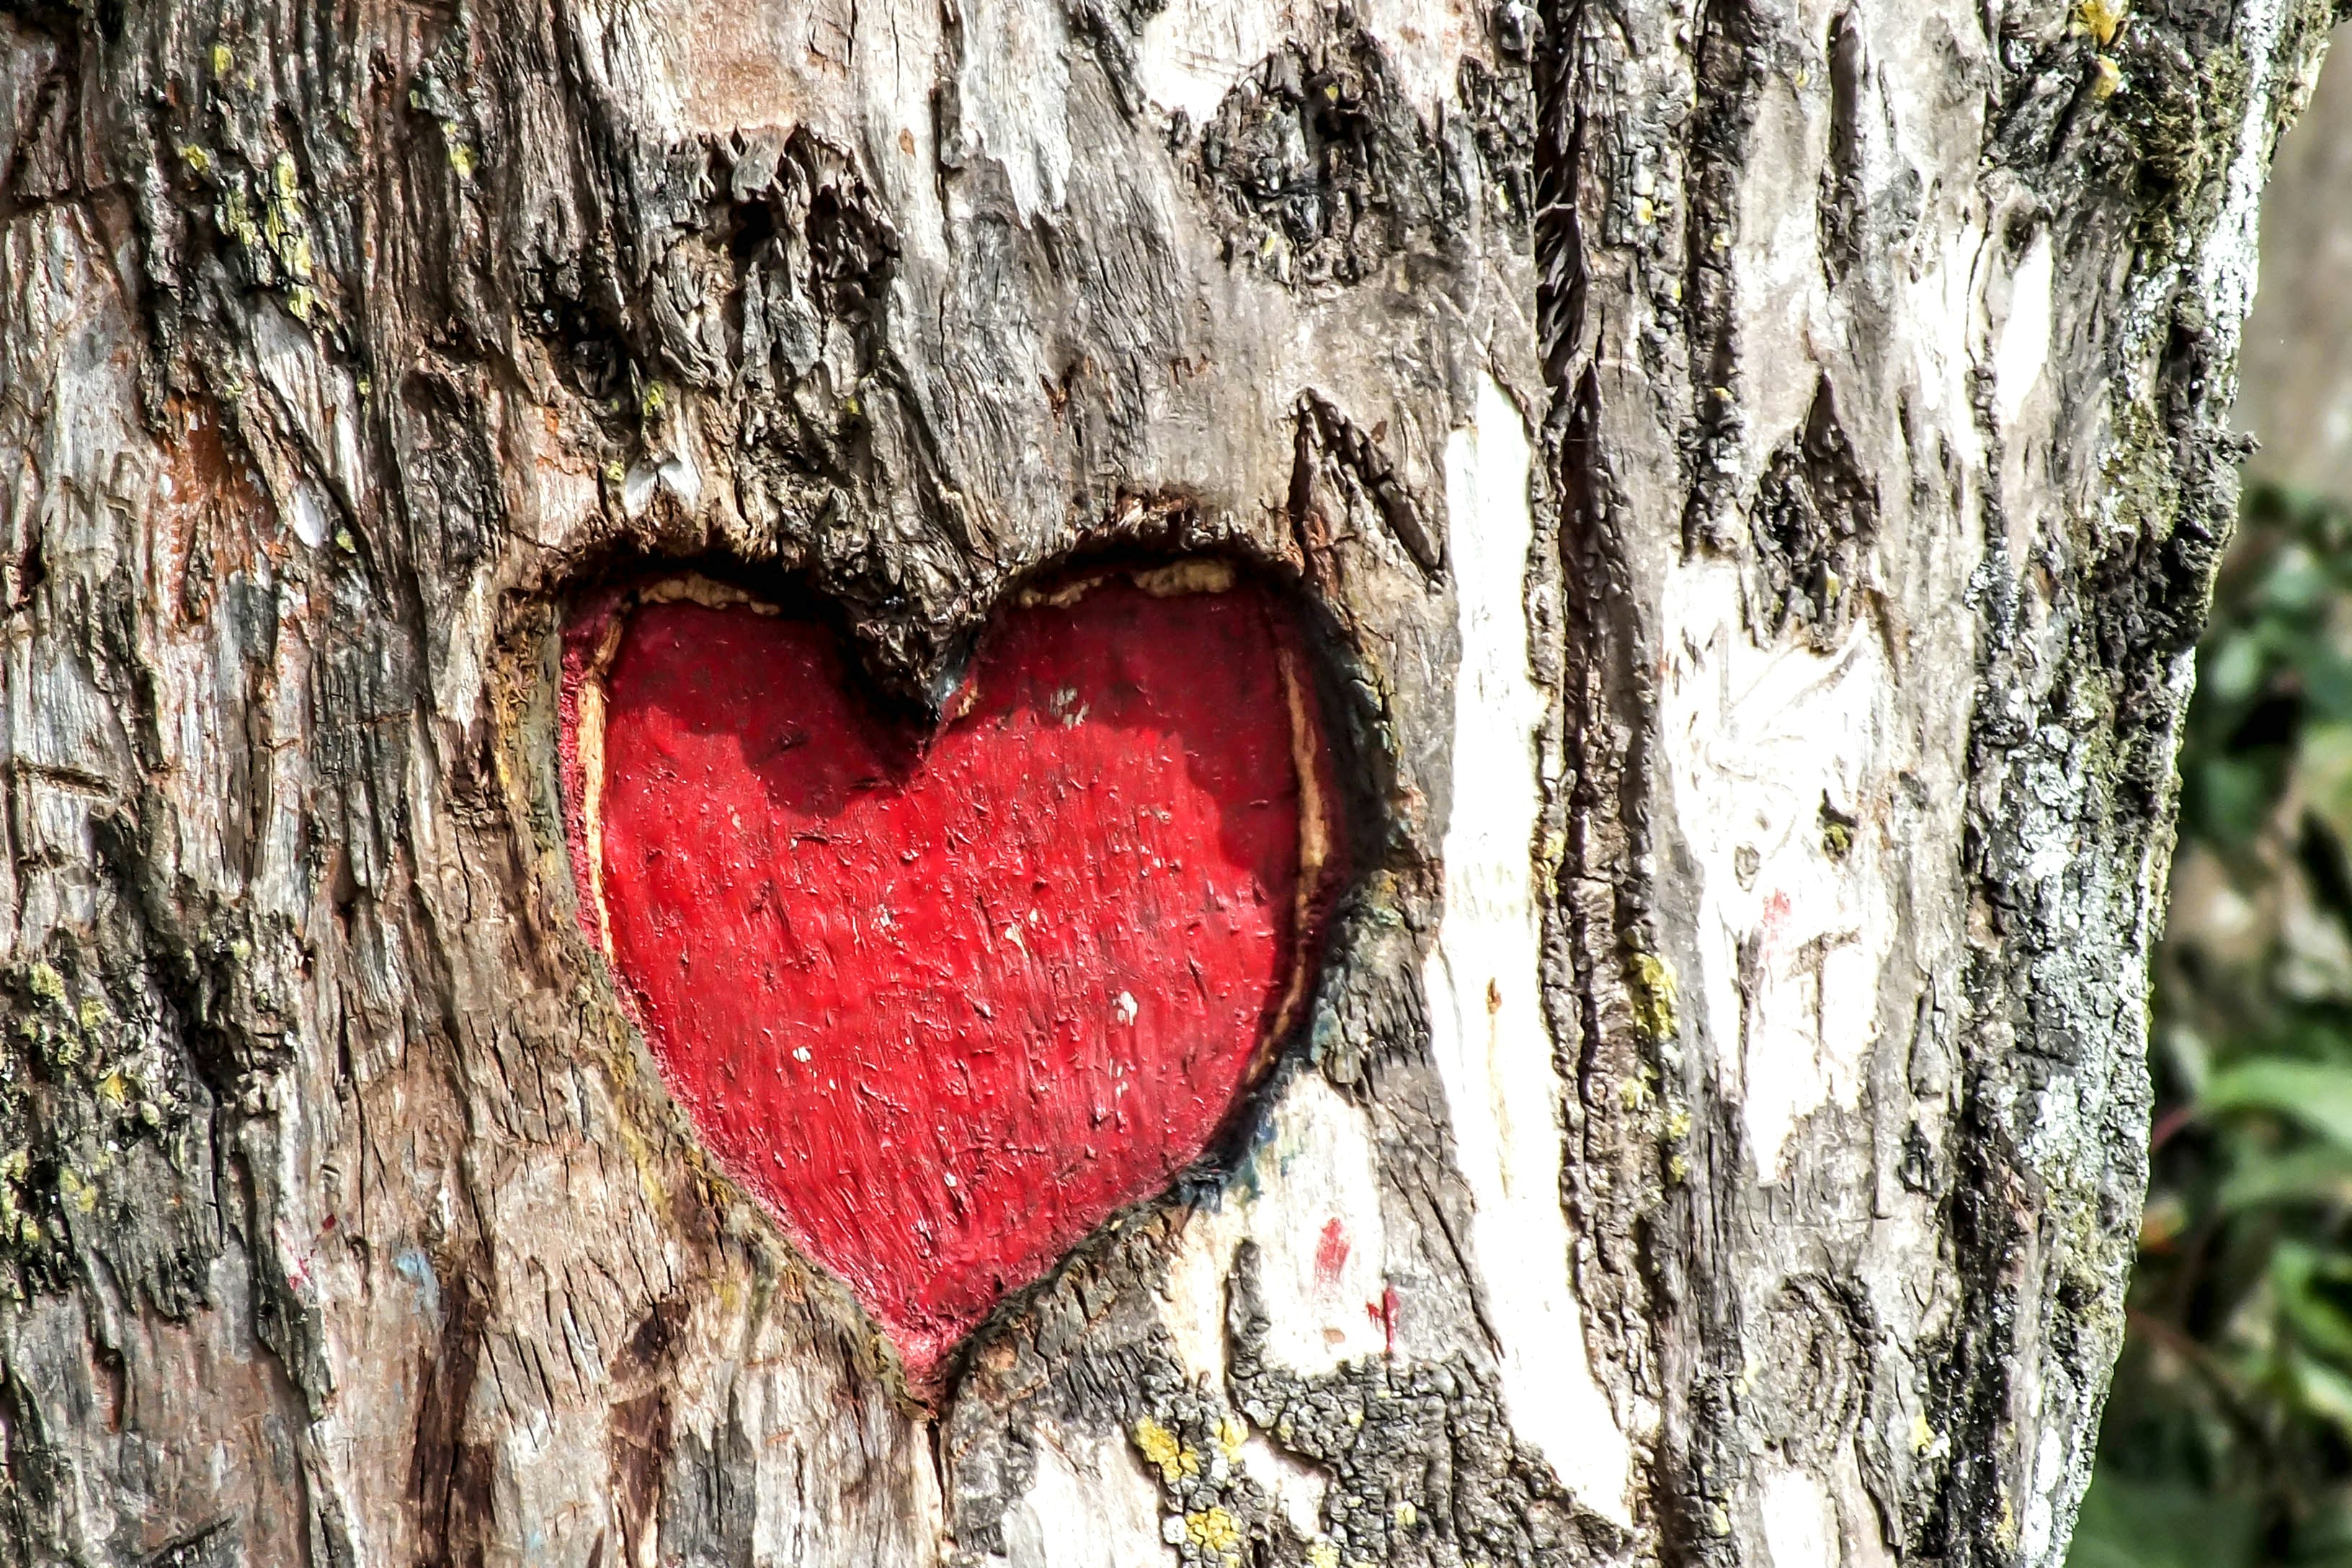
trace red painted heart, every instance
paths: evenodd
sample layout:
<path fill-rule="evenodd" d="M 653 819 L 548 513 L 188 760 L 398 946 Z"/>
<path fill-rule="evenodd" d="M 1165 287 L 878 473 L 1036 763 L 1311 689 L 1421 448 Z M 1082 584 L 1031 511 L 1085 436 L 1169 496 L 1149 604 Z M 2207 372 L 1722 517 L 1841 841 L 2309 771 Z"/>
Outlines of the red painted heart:
<path fill-rule="evenodd" d="M 880 711 L 860 688 L 835 631 L 698 578 L 663 582 L 575 616 L 566 637 L 563 755 L 584 924 L 603 944 L 670 1089 L 719 1160 L 887 1330 L 919 1387 L 1003 1295 L 1037 1279 L 1113 1212 L 1156 1193 L 1201 1155 L 1301 1008 L 1333 867 L 1329 757 L 1296 624 L 1276 597 L 1211 562 L 1102 575 L 1025 594 L 986 633 L 945 722 L 929 734 Z"/>

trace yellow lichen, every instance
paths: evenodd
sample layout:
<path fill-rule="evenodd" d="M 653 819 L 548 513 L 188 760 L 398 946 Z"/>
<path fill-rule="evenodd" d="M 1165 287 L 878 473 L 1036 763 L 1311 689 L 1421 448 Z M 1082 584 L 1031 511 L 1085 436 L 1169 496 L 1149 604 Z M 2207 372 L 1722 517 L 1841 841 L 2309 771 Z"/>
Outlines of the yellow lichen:
<path fill-rule="evenodd" d="M 1228 1413 L 1220 1418 L 1216 1433 L 1216 1439 L 1220 1449 L 1229 1461 L 1238 1460 L 1247 1436 L 1247 1426 L 1237 1417 Z"/>
<path fill-rule="evenodd" d="M 218 216 L 219 224 L 224 232 L 247 248 L 257 247 L 261 238 L 259 228 L 250 218 L 243 189 L 232 187 L 224 194 Z"/>
<path fill-rule="evenodd" d="M 234 68 L 234 56 L 228 46 L 224 43 L 216 43 L 211 52 L 211 67 L 214 77 L 217 79 L 226 78 Z"/>
<path fill-rule="evenodd" d="M 1185 1515 L 1186 1536 L 1196 1549 L 1223 1556 L 1234 1552 L 1242 1542 L 1242 1532 L 1238 1519 L 1222 1507 L 1213 1507 Z"/>
<path fill-rule="evenodd" d="M 2102 49 L 2110 44 L 2128 16 L 2128 8 L 2117 0 L 2078 0 L 2074 12 L 2074 19 Z"/>
<path fill-rule="evenodd" d="M 1853 843 L 1853 824 L 1834 813 L 1824 801 L 1820 816 L 1822 846 L 1825 853 L 1834 859 L 1843 860 L 1850 855 Z"/>
<path fill-rule="evenodd" d="M 452 138 L 448 146 L 448 158 L 451 165 L 461 179 L 470 180 L 476 172 L 477 161 L 474 152 L 466 142 Z"/>
<path fill-rule="evenodd" d="M 1675 1035 L 1679 1022 L 1675 981 L 1665 963 L 1654 953 L 1637 952 L 1631 955 L 1629 965 L 1635 1026 L 1646 1037 L 1661 1041 Z"/>
<path fill-rule="evenodd" d="M 2113 96 L 2123 89 L 2124 81 L 2120 67 L 2115 59 L 2105 55 L 2100 55 L 2095 59 L 2092 89 L 2095 97 L 2103 100 Z"/>
<path fill-rule="evenodd" d="M 1181 1479 L 1199 1475 L 1200 1457 L 1197 1451 L 1184 1446 L 1175 1433 L 1151 1417 L 1147 1416 L 1138 1419 L 1132 1433 L 1133 1441 L 1147 1460 L 1159 1468 L 1165 1482 L 1172 1486 Z"/>
<path fill-rule="evenodd" d="M 87 1215 L 96 1209 L 100 1195 L 98 1188 L 84 1180 L 71 1166 L 62 1166 L 58 1173 L 58 1189 L 61 1197 L 78 1212 Z"/>
<path fill-rule="evenodd" d="M 1174 1459 L 1180 1449 L 1180 1443 L 1174 1433 L 1147 1415 L 1138 1420 L 1133 1430 L 1133 1441 L 1150 1462 L 1163 1467 Z"/>
<path fill-rule="evenodd" d="M 62 978 L 53 967 L 43 962 L 36 962 L 29 969 L 27 977 L 30 989 L 37 998 L 51 1002 L 62 1002 L 67 994 Z"/>

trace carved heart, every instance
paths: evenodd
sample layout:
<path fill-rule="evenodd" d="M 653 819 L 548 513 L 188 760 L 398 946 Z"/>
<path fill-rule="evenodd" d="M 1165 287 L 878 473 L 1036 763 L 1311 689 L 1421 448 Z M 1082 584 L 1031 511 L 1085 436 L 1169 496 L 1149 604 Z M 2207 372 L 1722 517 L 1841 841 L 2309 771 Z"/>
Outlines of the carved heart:
<path fill-rule="evenodd" d="M 730 1173 L 886 1328 L 919 1387 L 1003 1296 L 1037 1279 L 1110 1215 L 1159 1191 L 1202 1153 L 1301 1010 L 1333 866 L 1328 753 L 1297 628 L 1278 600 L 1216 563 L 1193 562 L 1027 592 L 986 633 L 943 723 L 930 731 L 877 708 L 832 630 L 698 578 L 663 582 L 576 617 L 566 637 L 563 753 L 584 924 L 603 945 L 671 1090 Z"/>

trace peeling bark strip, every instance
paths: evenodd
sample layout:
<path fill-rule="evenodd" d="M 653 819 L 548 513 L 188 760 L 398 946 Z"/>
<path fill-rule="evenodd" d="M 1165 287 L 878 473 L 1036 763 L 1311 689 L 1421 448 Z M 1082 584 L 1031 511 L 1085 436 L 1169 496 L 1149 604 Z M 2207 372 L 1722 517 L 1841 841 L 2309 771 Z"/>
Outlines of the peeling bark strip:
<path fill-rule="evenodd" d="M 669 1089 L 725 1165 L 887 1330 L 917 1388 L 933 1393 L 945 1356 L 1006 1294 L 1032 1282 L 1116 1210 L 1152 1196 L 1201 1155 L 1302 1016 L 1337 877 L 1332 764 L 1297 635 L 1279 605 L 1222 562 L 1201 560 L 1024 590 L 944 699 L 935 732 L 876 711 L 829 627 L 698 580 L 661 582 L 567 631 L 568 798 L 587 929 L 612 960 Z"/>
<path fill-rule="evenodd" d="M 0 1563 L 1227 1565 L 2059 1563 L 2084 1470 L 2139 1199 L 2145 951 L 2164 873 L 2174 734 L 2238 454 L 2222 431 L 2268 149 L 2318 60 L 2325 0 L 2052 4 L 1302 0 L 484 0 L 336 8 L 13 2 L 0 8 Z M 583 844 L 671 828 L 640 795 L 570 825 L 565 776 L 604 776 L 650 707 L 564 711 L 565 610 L 612 584 L 798 584 L 884 704 L 923 711 L 1056 563 L 1227 561 L 1297 612 L 1306 681 L 1251 680 L 1202 752 L 1286 746 L 1312 686 L 1349 868 L 1297 1028 L 1211 1152 L 1000 1302 L 919 1407 L 816 1238 L 776 1219 L 623 1000 L 649 993 L 642 936 L 593 941 L 632 860 Z M 643 593 L 597 659 L 625 683 L 631 630 L 707 624 L 815 659 L 802 620 Z M 1284 968 L 1267 914 L 1222 1040 L 1181 1036 L 1237 1076 Z"/>

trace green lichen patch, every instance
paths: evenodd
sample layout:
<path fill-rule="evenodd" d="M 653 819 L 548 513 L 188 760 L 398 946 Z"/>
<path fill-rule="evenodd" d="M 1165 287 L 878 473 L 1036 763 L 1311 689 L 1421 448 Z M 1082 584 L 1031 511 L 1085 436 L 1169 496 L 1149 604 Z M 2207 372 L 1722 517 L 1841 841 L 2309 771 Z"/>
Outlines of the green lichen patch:
<path fill-rule="evenodd" d="M 182 1201 L 178 1188 L 193 1168 L 209 1182 L 209 1142 L 194 1115 L 205 1096 L 170 1045 L 160 1006 L 131 975 L 110 976 L 70 949 L 0 972 L 0 1016 L 6 1017 L 5 1049 L 0 1049 L 0 1297 L 19 1300 L 66 1282 L 90 1245 L 102 1240 L 119 1278 L 140 1287 L 166 1311 L 182 1310 L 198 1293 L 199 1261 L 206 1250 L 198 1207 Z"/>
<path fill-rule="evenodd" d="M 2170 251 L 2181 226 L 2204 230 L 2221 198 L 2221 174 L 2236 142 L 2234 129 L 2243 119 L 2252 79 L 2245 59 L 2235 47 L 2219 47 L 2196 58 L 2179 39 L 2155 27 L 2125 30 L 2111 60 L 2122 90 L 2110 89 L 2102 109 L 2119 135 L 2124 156 L 2111 165 L 2112 175 L 2137 204 L 2147 247 L 2161 252 Z"/>

